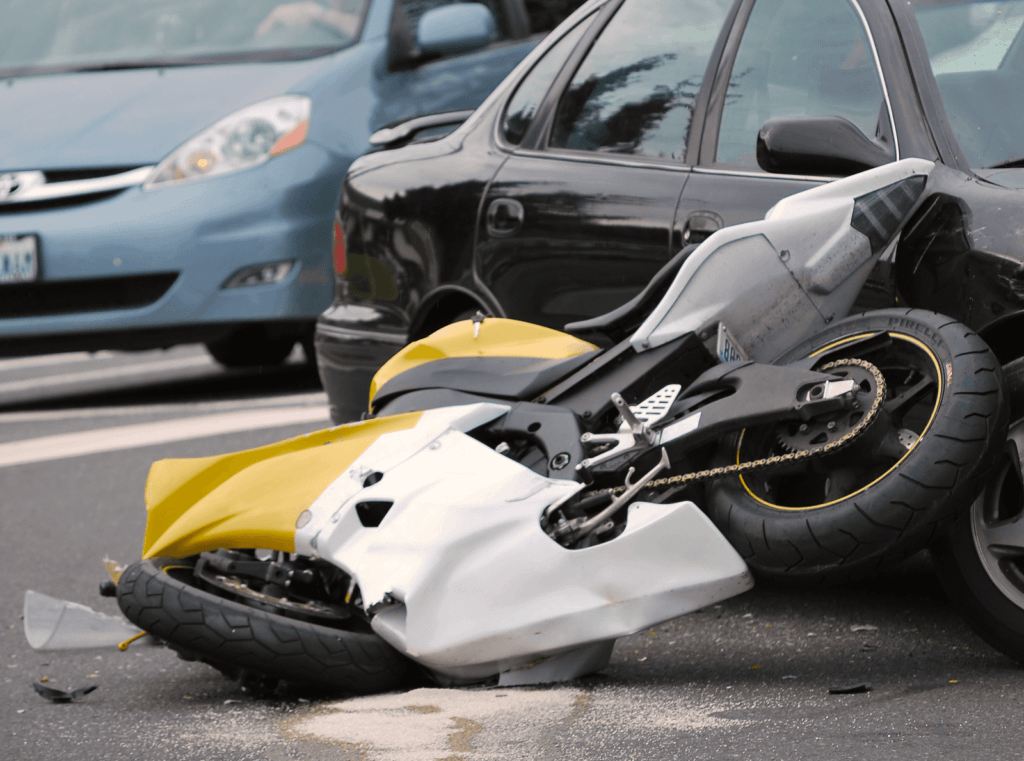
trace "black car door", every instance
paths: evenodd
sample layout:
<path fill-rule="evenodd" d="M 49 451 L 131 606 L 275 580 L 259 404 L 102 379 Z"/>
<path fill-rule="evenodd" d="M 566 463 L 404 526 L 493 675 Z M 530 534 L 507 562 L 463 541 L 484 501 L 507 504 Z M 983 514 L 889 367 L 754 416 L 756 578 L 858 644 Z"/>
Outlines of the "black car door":
<path fill-rule="evenodd" d="M 671 233 L 676 206 L 690 171 L 684 156 L 691 114 L 733 0 L 625 0 L 608 4 L 590 23 L 570 32 L 577 37 L 563 44 L 564 63 L 543 70 L 546 58 L 520 83 L 508 106 L 497 136 L 511 153 L 487 189 L 478 220 L 475 271 L 478 284 L 492 292 L 509 317 L 524 318 L 554 327 L 610 310 L 637 293 L 672 253 Z"/>
<path fill-rule="evenodd" d="M 877 51 L 861 8 L 852 0 L 747 0 L 729 39 L 710 98 L 703 130 L 690 147 L 700 155 L 678 207 L 676 233 L 680 242 L 699 242 L 719 227 L 760 219 L 779 199 L 821 183 L 825 178 L 768 173 L 759 167 L 755 153 L 758 130 L 768 119 L 831 116 L 844 116 L 895 159 L 896 149 L 888 94 L 880 74 Z"/>

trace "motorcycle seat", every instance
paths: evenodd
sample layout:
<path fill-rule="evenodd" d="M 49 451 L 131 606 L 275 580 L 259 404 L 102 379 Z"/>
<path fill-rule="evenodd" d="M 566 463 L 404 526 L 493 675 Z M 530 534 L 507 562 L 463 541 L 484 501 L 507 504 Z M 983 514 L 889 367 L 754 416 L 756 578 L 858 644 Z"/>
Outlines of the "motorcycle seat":
<path fill-rule="evenodd" d="M 530 357 L 474 356 L 445 358 L 427 362 L 404 371 L 384 384 L 374 396 L 373 407 L 376 411 L 399 395 L 429 389 L 444 389 L 509 401 L 530 401 L 603 353 L 596 350 L 567 358 L 545 359 Z"/>
<path fill-rule="evenodd" d="M 605 314 L 586 320 L 569 323 L 564 326 L 564 332 L 588 340 L 604 338 L 613 343 L 617 343 L 635 331 L 664 295 L 685 260 L 698 244 L 690 244 L 682 249 L 658 271 L 639 294 L 617 308 Z"/>

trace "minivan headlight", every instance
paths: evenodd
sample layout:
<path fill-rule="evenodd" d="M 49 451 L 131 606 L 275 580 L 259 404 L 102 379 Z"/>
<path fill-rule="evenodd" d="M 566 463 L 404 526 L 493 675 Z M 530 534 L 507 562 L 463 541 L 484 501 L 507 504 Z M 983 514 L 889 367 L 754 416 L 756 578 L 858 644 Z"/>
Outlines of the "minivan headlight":
<path fill-rule="evenodd" d="M 307 138 L 311 108 L 310 98 L 298 95 L 286 95 L 269 99 L 241 109 L 220 120 L 183 144 L 158 164 L 142 187 L 147 190 L 175 183 L 187 182 L 226 174 L 260 164 L 275 156 L 302 145 Z"/>

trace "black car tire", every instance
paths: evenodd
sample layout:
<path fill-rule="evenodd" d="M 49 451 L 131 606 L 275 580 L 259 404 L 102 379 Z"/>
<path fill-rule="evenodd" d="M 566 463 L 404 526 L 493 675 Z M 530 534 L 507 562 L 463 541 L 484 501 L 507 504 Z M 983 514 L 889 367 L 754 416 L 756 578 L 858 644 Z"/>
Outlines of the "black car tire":
<path fill-rule="evenodd" d="M 253 326 L 235 331 L 225 338 L 205 343 L 206 349 L 217 362 L 228 368 L 235 368 L 279 365 L 290 355 L 298 339 L 294 336 L 276 337 L 269 337 L 266 330 L 261 326 Z"/>
<path fill-rule="evenodd" d="M 1012 423 L 1008 434 L 1007 445 L 970 509 L 957 517 L 950 529 L 939 537 L 931 549 L 936 572 L 953 606 L 985 641 L 1011 658 L 1024 664 L 1024 547 L 986 546 L 979 535 L 990 528 L 1012 527 L 1024 519 L 1024 484 L 1021 477 L 1021 464 L 1024 457 L 1024 357 L 1004 366 L 1004 389 L 1009 400 Z"/>
<path fill-rule="evenodd" d="M 1007 419 L 998 361 L 985 343 L 965 326 L 945 316 L 920 310 L 889 309 L 844 319 L 783 354 L 777 361 L 780 365 L 829 350 L 826 362 L 844 356 L 863 358 L 879 367 L 887 381 L 886 402 L 879 417 L 858 440 L 828 457 L 810 458 L 801 469 L 770 468 L 714 481 L 708 490 L 708 514 L 757 575 L 781 580 L 834 583 L 862 578 L 903 559 L 923 548 L 973 499 L 1005 439 Z M 724 442 L 717 456 L 718 464 L 744 462 L 772 454 L 764 451 L 777 438 L 779 427 L 741 432 Z M 856 346 L 857 339 L 884 330 L 894 339 L 888 347 L 872 351 Z M 899 434 L 899 454 L 872 444 L 871 426 L 882 426 L 882 435 Z M 753 443 L 744 449 L 744 435 Z"/>
<path fill-rule="evenodd" d="M 304 686 L 314 686 L 348 693 L 369 694 L 394 689 L 403 681 L 409 661 L 372 631 L 350 631 L 286 617 L 216 595 L 195 586 L 191 562 L 168 558 L 140 560 L 124 571 L 117 584 L 117 599 L 122 612 L 135 625 L 166 642 L 187 657 L 201 660 L 227 673 L 242 670 Z"/>

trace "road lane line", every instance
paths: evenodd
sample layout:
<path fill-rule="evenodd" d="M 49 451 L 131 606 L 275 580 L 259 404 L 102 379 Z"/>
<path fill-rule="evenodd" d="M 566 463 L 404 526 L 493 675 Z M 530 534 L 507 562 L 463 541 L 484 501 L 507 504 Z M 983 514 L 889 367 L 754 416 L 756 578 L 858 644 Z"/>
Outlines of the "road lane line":
<path fill-rule="evenodd" d="M 52 435 L 38 438 L 0 444 L 0 467 L 4 467 L 141 447 L 239 432 L 271 428 L 303 423 L 329 422 L 329 412 L 323 408 L 291 408 L 249 410 L 141 424 L 127 425 L 76 433 Z"/>
<path fill-rule="evenodd" d="M 167 403 L 159 404 L 91 407 L 17 412 L 0 412 L 0 425 L 18 423 L 54 421 L 153 414 L 154 415 L 185 412 L 206 413 L 224 410 L 254 409 L 264 407 L 304 406 L 315 405 L 327 406 L 328 402 L 326 393 L 321 391 L 260 398 L 243 398 L 213 402 Z"/>
<path fill-rule="evenodd" d="M 107 351 L 101 351 L 96 353 L 84 352 L 75 352 L 49 355 L 7 359 L 0 359 L 0 372 L 25 368 L 84 361 L 92 359 L 103 360 L 115 356 L 113 352 Z"/>
<path fill-rule="evenodd" d="M 0 383 L 0 394 L 10 392 L 68 385 L 91 381 L 138 375 L 142 375 L 199 366 L 219 367 L 210 356 L 196 356 L 170 360 L 137 364 L 68 374 L 48 376 L 4 383 Z"/>

